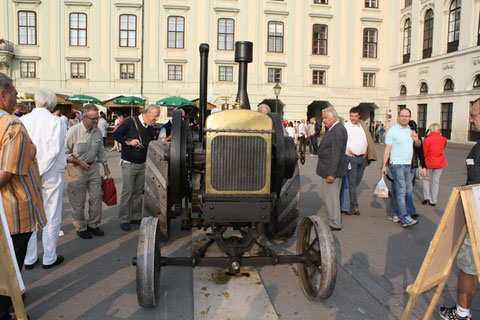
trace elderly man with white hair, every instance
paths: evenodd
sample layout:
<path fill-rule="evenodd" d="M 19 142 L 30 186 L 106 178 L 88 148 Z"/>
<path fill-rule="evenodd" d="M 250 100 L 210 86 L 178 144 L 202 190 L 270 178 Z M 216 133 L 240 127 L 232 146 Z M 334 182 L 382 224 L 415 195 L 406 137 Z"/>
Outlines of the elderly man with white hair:
<path fill-rule="evenodd" d="M 271 112 L 271 111 L 270 107 L 266 104 L 262 103 L 263 104 L 258 105 L 257 109 L 258 111 L 259 112 L 267 115 L 267 114 Z"/>
<path fill-rule="evenodd" d="M 332 107 L 328 107 L 322 111 L 322 117 L 324 125 L 328 129 L 323 138 L 318 149 L 318 160 L 316 172 L 321 178 L 320 185 L 323 191 L 324 201 L 328 210 L 329 224 L 332 231 L 340 231 L 342 224 L 340 205 L 340 192 L 342 177 L 347 175 L 347 163 L 345 153 L 347 142 L 347 132 L 344 126 L 339 122 L 339 118 L 336 110 Z"/>
<path fill-rule="evenodd" d="M 54 109 L 57 103 L 57 96 L 52 90 L 40 88 L 35 94 L 35 103 L 36 107 L 28 114 L 20 118 L 28 132 L 37 149 L 37 157 L 41 182 L 42 195 L 44 200 L 44 207 L 47 220 L 47 224 L 43 230 L 42 241 L 44 250 L 42 263 L 44 270 L 63 263 L 63 256 L 56 256 L 56 251 L 62 218 L 63 182 L 63 176 L 66 166 L 66 161 L 64 143 L 66 132 L 66 128 L 59 117 L 57 117 L 51 113 Z M 36 232 L 33 232 L 28 245 L 27 254 L 24 262 L 26 270 L 33 269 L 38 262 L 37 247 L 37 239 Z"/>

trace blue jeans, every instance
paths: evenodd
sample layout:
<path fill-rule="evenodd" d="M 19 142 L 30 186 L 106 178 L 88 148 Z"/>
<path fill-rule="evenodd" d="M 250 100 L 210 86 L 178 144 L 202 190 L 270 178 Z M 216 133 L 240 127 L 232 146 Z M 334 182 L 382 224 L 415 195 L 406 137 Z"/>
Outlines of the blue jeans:
<path fill-rule="evenodd" d="M 312 154 L 317 154 L 317 148 L 318 150 L 317 141 L 317 137 L 313 135 L 309 136 L 309 152 Z"/>
<path fill-rule="evenodd" d="M 340 194 L 340 202 L 341 210 L 342 212 L 346 212 L 350 211 L 350 205 L 349 188 L 349 184 L 348 175 L 347 175 L 343 177 L 342 176 L 342 180 Z"/>
<path fill-rule="evenodd" d="M 391 165 L 391 170 L 394 182 L 392 188 L 392 200 L 395 202 L 391 204 L 391 208 L 394 207 L 401 222 L 405 223 L 408 216 L 415 213 L 415 209 L 413 203 L 412 193 L 413 187 L 412 182 L 414 171 L 410 165 Z"/>
<path fill-rule="evenodd" d="M 363 157 L 348 157 L 350 161 L 351 166 L 351 170 L 348 171 L 348 176 L 350 203 L 350 210 L 358 209 L 357 189 L 360 183 L 363 176 L 364 171 L 367 165 L 367 159 Z"/>

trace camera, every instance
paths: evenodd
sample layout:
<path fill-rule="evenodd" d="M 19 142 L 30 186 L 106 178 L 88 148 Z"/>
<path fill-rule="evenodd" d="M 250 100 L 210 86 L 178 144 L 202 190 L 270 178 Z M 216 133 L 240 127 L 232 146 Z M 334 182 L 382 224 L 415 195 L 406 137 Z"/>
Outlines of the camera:
<path fill-rule="evenodd" d="M 138 144 L 134 147 L 136 151 L 140 152 L 141 151 L 145 148 L 144 147 L 142 143 L 140 143 Z"/>

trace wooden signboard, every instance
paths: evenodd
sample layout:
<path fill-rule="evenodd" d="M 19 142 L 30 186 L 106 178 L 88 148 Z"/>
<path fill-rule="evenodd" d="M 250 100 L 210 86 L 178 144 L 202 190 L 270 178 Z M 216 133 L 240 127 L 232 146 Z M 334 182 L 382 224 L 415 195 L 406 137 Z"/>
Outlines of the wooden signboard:
<path fill-rule="evenodd" d="M 5 216 L 3 205 L 0 197 L 0 295 L 9 296 L 11 297 L 17 318 L 18 319 L 27 320 L 27 316 L 22 297 L 22 295 L 25 291 L 23 280 L 20 274 L 20 271 L 18 266 L 12 241 Z"/>
<path fill-rule="evenodd" d="M 480 277 L 480 258 L 478 249 L 480 246 L 480 214 L 477 208 L 480 208 L 480 185 L 472 185 L 463 187 L 454 188 L 446 207 L 445 211 L 434 235 L 427 253 L 414 284 L 407 288 L 410 298 L 403 315 L 402 320 L 408 319 L 418 296 L 432 288 L 436 287 L 434 295 L 423 319 L 429 319 L 433 312 L 450 274 L 461 246 L 468 232 L 471 239 L 476 265 Z"/>

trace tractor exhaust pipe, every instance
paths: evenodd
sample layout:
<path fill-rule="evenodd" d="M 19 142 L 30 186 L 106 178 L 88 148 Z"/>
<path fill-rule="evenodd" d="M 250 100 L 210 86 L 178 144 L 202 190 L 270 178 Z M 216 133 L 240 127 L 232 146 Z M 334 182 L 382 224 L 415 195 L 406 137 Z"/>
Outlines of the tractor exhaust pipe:
<path fill-rule="evenodd" d="M 208 63 L 209 45 L 205 43 L 201 43 L 199 48 L 200 54 L 200 89 L 199 104 L 200 122 L 199 124 L 200 140 L 203 133 L 203 129 L 205 124 L 205 122 L 207 115 L 207 95 Z"/>
<path fill-rule="evenodd" d="M 253 43 L 248 41 L 236 41 L 235 44 L 235 62 L 239 62 L 239 81 L 238 90 L 237 94 L 236 101 L 241 109 L 250 109 L 250 105 L 247 92 L 247 67 L 249 63 L 253 61 Z"/>

